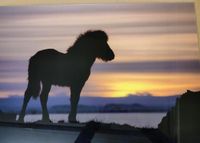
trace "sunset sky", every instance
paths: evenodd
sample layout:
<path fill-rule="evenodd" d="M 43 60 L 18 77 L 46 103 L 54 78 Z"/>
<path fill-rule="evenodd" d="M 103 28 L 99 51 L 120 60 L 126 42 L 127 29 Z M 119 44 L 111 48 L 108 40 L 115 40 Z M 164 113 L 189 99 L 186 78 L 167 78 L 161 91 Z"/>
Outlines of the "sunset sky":
<path fill-rule="evenodd" d="M 27 86 L 27 67 L 29 58 L 38 51 L 43 49 L 52 48 L 56 49 L 61 52 L 66 52 L 67 48 L 72 45 L 79 34 L 91 29 L 93 30 L 98 29 L 104 30 L 109 36 L 109 45 L 114 50 L 116 57 L 112 62 L 105 63 L 101 61 L 97 60 L 92 69 L 92 73 L 83 90 L 82 95 L 83 96 L 122 97 L 131 94 L 137 94 L 142 95 L 148 93 L 157 96 L 177 95 L 183 93 L 188 89 L 193 90 L 200 90 L 200 53 L 198 46 L 197 32 L 194 8 L 194 4 L 186 3 L 183 4 L 179 3 L 160 3 L 158 4 L 93 4 L 71 5 L 31 6 L 5 7 L 0 7 L 0 98 L 10 96 L 17 95 L 22 96 Z M 52 87 L 51 96 L 65 94 L 69 95 L 69 89 L 61 87 Z"/>

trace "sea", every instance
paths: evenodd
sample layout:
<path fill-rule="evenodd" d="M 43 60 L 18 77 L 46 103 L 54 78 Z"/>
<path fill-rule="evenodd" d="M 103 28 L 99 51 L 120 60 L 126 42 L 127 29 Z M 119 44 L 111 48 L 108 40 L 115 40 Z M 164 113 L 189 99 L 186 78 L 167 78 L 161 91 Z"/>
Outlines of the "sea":
<path fill-rule="evenodd" d="M 143 128 L 141 127 L 152 128 L 157 128 L 159 123 L 166 114 L 167 113 L 161 112 L 163 113 L 78 113 L 77 116 L 77 120 L 80 122 L 85 122 L 93 120 L 105 123 L 115 123 L 123 125 L 123 124 L 127 124 L 133 126 Z M 63 120 L 66 122 L 67 122 L 68 116 L 68 114 L 50 114 L 50 118 L 53 122 L 57 123 L 59 121 Z M 41 114 L 29 114 L 25 116 L 25 122 L 34 122 L 40 120 L 41 120 L 42 116 Z"/>

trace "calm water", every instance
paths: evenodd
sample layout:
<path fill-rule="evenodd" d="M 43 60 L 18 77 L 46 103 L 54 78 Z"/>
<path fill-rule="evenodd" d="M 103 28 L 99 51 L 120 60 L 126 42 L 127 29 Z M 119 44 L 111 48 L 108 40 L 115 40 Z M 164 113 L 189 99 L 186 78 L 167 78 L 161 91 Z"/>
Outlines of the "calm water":
<path fill-rule="evenodd" d="M 132 125 L 138 127 L 151 127 L 156 128 L 161 120 L 166 114 L 167 113 L 79 113 L 77 116 L 78 121 L 83 122 L 94 120 L 106 123 L 110 123 L 127 124 Z M 60 120 L 65 120 L 65 122 L 67 122 L 68 114 L 50 114 L 50 118 L 53 122 L 57 122 Z M 25 118 L 25 122 L 33 122 L 41 119 L 41 114 L 37 114 L 35 115 L 26 115 Z"/>

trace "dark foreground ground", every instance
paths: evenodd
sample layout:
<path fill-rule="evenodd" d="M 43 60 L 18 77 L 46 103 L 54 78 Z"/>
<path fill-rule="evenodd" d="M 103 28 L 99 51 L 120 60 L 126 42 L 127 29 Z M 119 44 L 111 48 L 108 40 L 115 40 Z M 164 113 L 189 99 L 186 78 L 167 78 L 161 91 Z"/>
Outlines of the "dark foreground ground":
<path fill-rule="evenodd" d="M 30 123 L 4 122 L 0 122 L 0 142 L 5 143 L 47 143 L 45 142 L 52 143 L 89 143 L 88 140 L 94 143 L 167 143 L 171 142 L 157 129 L 143 128 L 136 128 L 128 125 L 108 124 L 100 123 L 91 121 L 93 122 L 76 124 L 68 123 L 53 123 L 49 124 L 39 123 Z"/>

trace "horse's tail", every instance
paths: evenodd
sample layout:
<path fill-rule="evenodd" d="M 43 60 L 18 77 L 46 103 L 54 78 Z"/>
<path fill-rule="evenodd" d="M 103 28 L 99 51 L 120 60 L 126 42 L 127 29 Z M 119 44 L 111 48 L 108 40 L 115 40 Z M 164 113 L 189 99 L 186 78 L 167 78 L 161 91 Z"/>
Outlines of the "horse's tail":
<path fill-rule="evenodd" d="M 32 57 L 32 59 L 31 57 L 29 61 L 28 72 L 28 86 L 26 91 L 28 95 L 29 94 L 35 99 L 39 96 L 41 88 L 40 84 L 40 80 L 38 76 L 38 73 L 37 60 Z"/>

